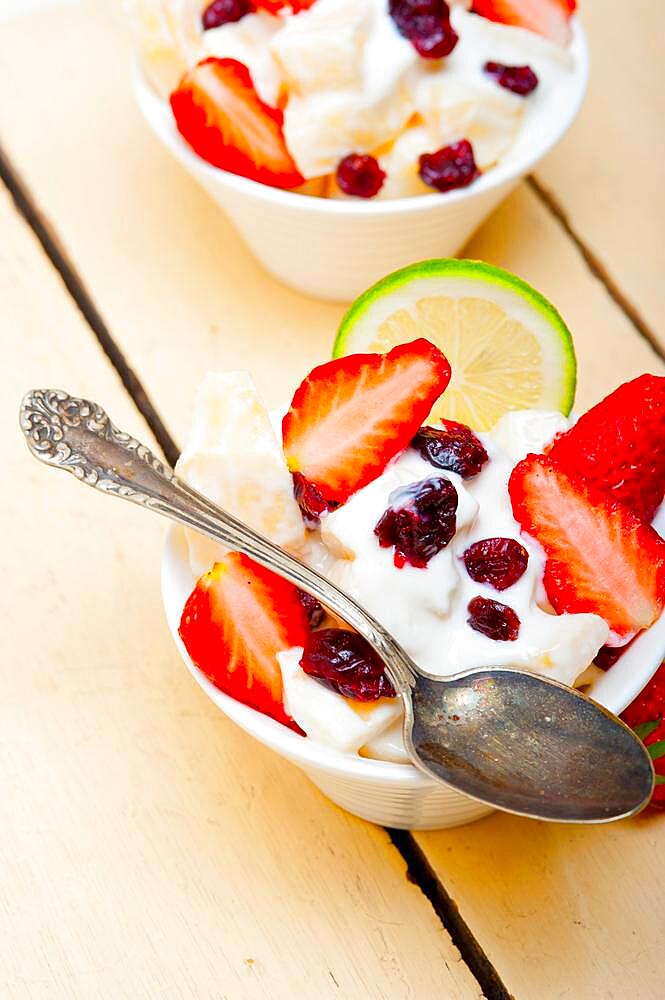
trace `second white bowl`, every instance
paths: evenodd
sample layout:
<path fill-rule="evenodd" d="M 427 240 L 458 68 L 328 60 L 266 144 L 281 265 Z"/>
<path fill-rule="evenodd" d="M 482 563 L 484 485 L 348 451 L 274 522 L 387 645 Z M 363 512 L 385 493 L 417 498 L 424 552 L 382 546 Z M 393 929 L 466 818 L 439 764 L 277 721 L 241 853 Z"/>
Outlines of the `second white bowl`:
<path fill-rule="evenodd" d="M 169 104 L 153 92 L 137 62 L 134 83 L 139 107 L 158 138 L 227 214 L 255 256 L 271 274 L 295 289 L 322 299 L 350 301 L 382 276 L 415 260 L 454 256 L 498 204 L 564 135 L 576 116 L 587 88 L 588 56 L 583 29 L 574 18 L 571 53 L 575 61 L 574 80 L 565 100 L 549 102 L 547 123 L 527 142 L 523 135 L 501 162 L 465 189 L 401 199 L 373 201 L 322 199 L 266 186 L 211 166 L 191 150 L 176 130 Z"/>

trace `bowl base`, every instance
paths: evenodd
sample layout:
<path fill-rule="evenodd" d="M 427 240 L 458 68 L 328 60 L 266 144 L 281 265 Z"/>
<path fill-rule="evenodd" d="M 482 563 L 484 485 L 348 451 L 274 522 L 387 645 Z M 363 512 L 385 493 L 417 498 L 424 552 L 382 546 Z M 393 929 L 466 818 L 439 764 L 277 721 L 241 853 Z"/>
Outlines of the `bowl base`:
<path fill-rule="evenodd" d="M 491 807 L 476 801 L 454 790 L 433 782 L 425 788 L 411 789 L 381 786 L 368 789 L 366 780 L 362 786 L 337 775 L 307 768 L 303 768 L 310 780 L 329 798 L 339 806 L 352 814 L 381 826 L 405 830 L 428 830 L 449 828 L 464 825 L 478 820 L 494 811 Z"/>

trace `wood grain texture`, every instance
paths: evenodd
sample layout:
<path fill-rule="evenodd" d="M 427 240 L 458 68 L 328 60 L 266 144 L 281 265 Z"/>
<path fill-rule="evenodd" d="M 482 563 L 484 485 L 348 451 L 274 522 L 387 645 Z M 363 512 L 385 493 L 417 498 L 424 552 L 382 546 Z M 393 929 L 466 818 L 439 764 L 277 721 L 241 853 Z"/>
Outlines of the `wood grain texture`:
<path fill-rule="evenodd" d="M 663 46 L 665 38 L 665 4 L 651 0 L 631 0 L 630 5 L 618 0 L 580 0 L 580 14 L 592 48 L 589 92 L 578 119 L 560 145 L 537 167 L 536 176 L 556 197 L 576 230 L 604 265 L 611 277 L 625 292 L 665 348 L 665 322 L 663 318 L 662 272 L 665 261 L 664 229 L 663 164 L 665 160 L 665 89 L 663 85 Z"/>
<path fill-rule="evenodd" d="M 665 941 L 665 862 L 665 816 L 648 815 L 606 827 L 570 827 L 534 822 L 497 814 L 463 829 L 417 834 L 417 841 L 452 894 L 508 989 L 521 1000 L 663 1000 L 663 948 Z"/>
<path fill-rule="evenodd" d="M 6 617 L 0 640 L 3 668 L 0 683 L 0 995 L 8 1000 L 128 1000 L 291 997 L 296 984 L 301 997 L 367 996 L 379 1000 L 431 997 L 478 1000 L 480 991 L 420 890 L 406 881 L 403 862 L 383 831 L 350 817 L 329 803 L 298 771 L 259 746 L 220 715 L 183 668 L 163 621 L 157 571 L 166 523 L 77 485 L 71 476 L 45 469 L 31 458 L 17 429 L 18 402 L 25 389 L 58 386 L 103 402 L 118 425 L 151 443 L 147 430 L 50 266 L 2 191 L 0 199 L 0 332 L 4 356 L 0 417 L 5 433 L 0 569 Z"/>

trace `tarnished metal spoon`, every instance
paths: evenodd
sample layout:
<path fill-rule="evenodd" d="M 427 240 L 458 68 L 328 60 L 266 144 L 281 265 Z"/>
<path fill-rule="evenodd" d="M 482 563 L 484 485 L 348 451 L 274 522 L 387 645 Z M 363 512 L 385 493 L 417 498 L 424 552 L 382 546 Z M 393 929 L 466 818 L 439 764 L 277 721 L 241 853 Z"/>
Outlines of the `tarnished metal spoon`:
<path fill-rule="evenodd" d="M 648 802 L 654 783 L 653 765 L 645 748 L 629 728 L 593 700 L 564 685 L 524 671 L 503 667 L 483 668 L 440 679 L 422 671 L 377 620 L 329 580 L 230 515 L 176 477 L 146 446 L 116 428 L 98 404 L 55 390 L 36 390 L 25 395 L 19 420 L 32 454 L 46 464 L 67 470 L 87 485 L 146 507 L 251 557 L 314 596 L 365 638 L 379 654 L 405 705 L 404 739 L 413 764 L 432 777 L 487 804 L 515 813 L 552 821 L 602 822 L 634 815 Z"/>

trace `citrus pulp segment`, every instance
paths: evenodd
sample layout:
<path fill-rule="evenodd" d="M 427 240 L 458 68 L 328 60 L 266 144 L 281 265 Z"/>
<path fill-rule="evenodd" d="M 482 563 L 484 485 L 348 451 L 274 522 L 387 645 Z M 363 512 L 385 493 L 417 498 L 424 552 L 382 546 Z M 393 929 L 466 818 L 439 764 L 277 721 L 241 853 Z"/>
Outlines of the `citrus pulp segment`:
<path fill-rule="evenodd" d="M 397 344 L 424 337 L 442 349 L 453 369 L 449 387 L 436 404 L 429 419 L 453 418 L 478 430 L 489 430 L 508 409 L 557 409 L 568 415 L 575 397 L 576 363 L 571 335 L 559 313 L 543 296 L 521 279 L 499 268 L 478 261 L 440 259 L 415 264 L 387 276 L 358 298 L 341 321 L 332 356 L 337 357 L 358 352 L 386 352 Z"/>

